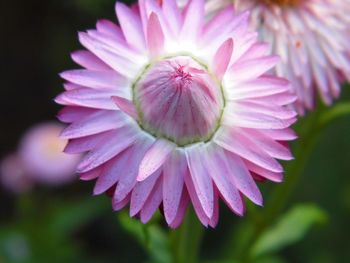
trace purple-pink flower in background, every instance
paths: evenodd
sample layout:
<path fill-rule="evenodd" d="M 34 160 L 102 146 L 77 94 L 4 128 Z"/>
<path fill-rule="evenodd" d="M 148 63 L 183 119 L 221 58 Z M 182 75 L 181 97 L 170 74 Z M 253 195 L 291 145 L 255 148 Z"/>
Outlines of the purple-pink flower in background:
<path fill-rule="evenodd" d="M 218 221 L 219 198 L 223 200 L 234 213 L 240 215 L 244 213 L 243 195 L 260 206 L 264 202 L 254 179 L 267 179 L 277 182 L 282 180 L 283 169 L 276 159 L 289 160 L 292 156 L 285 142 L 294 139 L 295 135 L 288 127 L 295 121 L 296 113 L 285 106 L 295 101 L 295 96 L 291 95 L 289 81 L 266 74 L 278 61 L 278 57 L 269 55 L 269 46 L 257 41 L 257 33 L 248 31 L 249 12 L 235 13 L 232 6 L 228 6 L 206 23 L 204 16 L 204 1 L 192 0 L 181 10 L 174 0 L 165 0 L 160 3 L 152 0 L 140 0 L 139 10 L 131 9 L 121 3 L 116 3 L 116 11 L 120 26 L 106 20 L 99 20 L 95 29 L 79 33 L 80 42 L 87 49 L 72 53 L 73 60 L 85 69 L 65 71 L 60 75 L 66 80 L 64 92 L 56 98 L 57 102 L 65 106 L 59 114 L 59 120 L 71 124 L 62 132 L 62 137 L 71 140 L 64 151 L 68 153 L 88 152 L 77 167 L 83 180 L 97 179 L 93 194 L 110 193 L 114 210 L 118 210 L 130 203 L 130 215 L 139 217 L 142 222 L 148 222 L 157 209 L 161 207 L 168 225 L 174 228 L 180 224 L 190 201 L 202 225 L 214 227 Z"/>
<path fill-rule="evenodd" d="M 296 92 L 298 99 L 295 105 L 300 113 L 304 113 L 305 109 L 314 109 L 318 93 L 325 104 L 330 105 L 334 99 L 339 96 L 342 82 L 344 78 L 350 81 L 350 0 L 208 0 L 206 4 L 206 10 L 209 15 L 233 3 L 236 9 L 241 11 L 246 10 L 251 10 L 251 25 L 254 30 L 258 30 L 262 40 L 271 44 L 272 52 L 281 56 L 281 61 L 276 68 L 277 75 L 289 79 Z"/>
<path fill-rule="evenodd" d="M 24 193 L 28 191 L 32 188 L 34 181 L 28 175 L 21 159 L 16 153 L 12 153 L 4 158 L 0 161 L 0 178 L 1 186 L 8 191 L 15 194 L 19 194 Z"/>
<path fill-rule="evenodd" d="M 54 122 L 47 122 L 45 123 L 38 124 L 30 128 L 21 139 L 18 151 L 18 155 L 21 161 L 24 172 L 27 176 L 38 182 L 51 185 L 56 185 L 68 182 L 74 180 L 76 166 L 81 158 L 81 155 L 72 155 L 64 153 L 63 151 L 68 141 L 59 137 L 64 127 L 62 124 Z"/>

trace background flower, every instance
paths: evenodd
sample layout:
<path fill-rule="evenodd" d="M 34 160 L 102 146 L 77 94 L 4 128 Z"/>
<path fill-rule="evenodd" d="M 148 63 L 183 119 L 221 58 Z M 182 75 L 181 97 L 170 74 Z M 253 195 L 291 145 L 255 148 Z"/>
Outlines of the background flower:
<path fill-rule="evenodd" d="M 318 93 L 325 104 L 330 105 L 334 98 L 339 98 L 341 85 L 344 79 L 350 80 L 350 51 L 349 47 L 350 37 L 349 19 L 350 5 L 350 0 L 222 0 L 208 0 L 206 6 L 207 14 L 214 13 L 232 2 L 237 10 L 251 10 L 251 25 L 253 29 L 258 30 L 261 38 L 270 44 L 272 52 L 281 56 L 282 61 L 276 66 L 276 74 L 290 80 L 298 98 L 296 106 L 299 112 L 303 113 L 305 109 L 314 109 Z"/>
<path fill-rule="evenodd" d="M 73 180 L 75 177 L 75 168 L 80 159 L 80 155 L 70 155 L 63 152 L 64 148 L 68 140 L 60 139 L 59 136 L 62 131 L 64 126 L 61 124 L 53 122 L 48 122 L 36 125 L 30 128 L 24 135 L 21 140 L 18 151 L 18 154 L 23 166 L 25 173 L 34 180 L 38 182 L 54 185 L 61 184 Z"/>

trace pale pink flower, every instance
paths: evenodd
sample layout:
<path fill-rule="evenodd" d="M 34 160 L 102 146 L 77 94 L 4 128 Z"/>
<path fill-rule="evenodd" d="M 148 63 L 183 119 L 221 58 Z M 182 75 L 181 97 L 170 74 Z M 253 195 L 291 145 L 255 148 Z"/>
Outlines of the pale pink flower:
<path fill-rule="evenodd" d="M 20 194 L 28 191 L 32 188 L 33 184 L 33 180 L 29 177 L 26 171 L 22 161 L 17 154 L 14 153 L 7 156 L 0 161 L 0 181 L 3 188 L 12 193 L 16 194 Z"/>
<path fill-rule="evenodd" d="M 24 172 L 27 176 L 38 182 L 52 185 L 56 185 L 72 181 L 75 177 L 75 170 L 77 165 L 81 158 L 79 155 L 72 155 L 64 153 L 63 151 L 68 141 L 59 137 L 64 127 L 61 123 L 49 122 L 46 123 L 42 123 L 34 126 L 27 131 L 21 139 L 18 151 L 18 155 L 21 160 Z"/>
<path fill-rule="evenodd" d="M 238 11 L 251 10 L 251 25 L 254 30 L 258 30 L 262 40 L 271 44 L 272 52 L 281 56 L 281 61 L 276 68 L 277 75 L 289 79 L 296 92 L 298 99 L 295 105 L 299 112 L 303 113 L 305 109 L 314 109 L 318 93 L 325 104 L 330 105 L 334 99 L 339 96 L 342 82 L 345 78 L 350 81 L 350 0 L 208 0 L 206 4 L 206 11 L 209 16 L 228 5 L 233 3 Z"/>
<path fill-rule="evenodd" d="M 219 198 L 225 201 L 232 211 L 241 216 L 244 212 L 243 195 L 260 206 L 264 201 L 254 179 L 267 179 L 278 182 L 282 180 L 283 167 L 274 159 L 290 160 L 292 156 L 285 144 L 279 142 L 294 139 L 296 135 L 288 128 L 295 120 L 296 113 L 284 106 L 296 100 L 289 92 L 290 86 L 286 80 L 265 74 L 277 63 L 278 57 L 268 55 L 268 45 L 257 42 L 257 34 L 248 30 L 249 13 L 234 13 L 232 6 L 226 8 L 210 21 L 204 22 L 204 4 L 202 0 L 191 0 L 183 10 L 177 7 L 175 0 L 165 0 L 160 3 L 152 0 L 141 0 L 139 4 L 139 11 L 132 10 L 123 4 L 116 3 L 116 11 L 120 26 L 105 20 L 99 20 L 95 29 L 79 34 L 80 42 L 89 51 L 77 51 L 72 54 L 73 60 L 86 69 L 66 71 L 61 75 L 67 82 L 65 86 L 66 91 L 56 98 L 57 102 L 66 106 L 59 114 L 60 121 L 73 123 L 64 130 L 61 137 L 71 139 L 65 151 L 69 153 L 88 152 L 78 167 L 82 180 L 97 179 L 93 194 L 111 193 L 114 210 L 118 210 L 130 203 L 130 215 L 139 217 L 142 222 L 147 222 L 158 208 L 162 207 L 167 224 L 174 228 L 180 225 L 190 200 L 202 225 L 215 227 L 218 220 Z"/>

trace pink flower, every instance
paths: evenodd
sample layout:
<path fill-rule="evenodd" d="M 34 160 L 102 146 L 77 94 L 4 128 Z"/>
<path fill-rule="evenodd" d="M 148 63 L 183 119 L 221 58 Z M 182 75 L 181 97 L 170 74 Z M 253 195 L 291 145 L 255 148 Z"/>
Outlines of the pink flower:
<path fill-rule="evenodd" d="M 139 1 L 139 11 L 135 11 L 120 3 L 115 4 L 120 26 L 105 20 L 98 21 L 96 29 L 79 34 L 80 42 L 89 51 L 77 51 L 72 54 L 73 60 L 86 69 L 66 71 L 61 75 L 67 82 L 65 86 L 66 91 L 56 98 L 57 102 L 66 106 L 59 114 L 60 121 L 70 123 L 61 136 L 70 140 L 65 152 L 73 153 L 88 152 L 78 167 L 82 180 L 97 179 L 93 194 L 111 193 L 114 210 L 118 210 L 130 203 L 130 215 L 139 217 L 142 222 L 147 222 L 158 208 L 162 207 L 167 224 L 174 228 L 180 224 L 190 201 L 203 225 L 215 226 L 218 220 L 219 198 L 223 200 L 235 214 L 244 214 L 243 194 L 258 205 L 262 205 L 262 197 L 254 179 L 267 179 L 277 182 L 281 182 L 283 169 L 275 159 L 289 160 L 293 157 L 283 142 L 296 138 L 294 134 L 288 127 L 295 121 L 296 113 L 284 106 L 296 100 L 289 92 L 290 88 L 288 81 L 265 74 L 278 63 L 278 57 L 268 55 L 268 45 L 257 42 L 257 34 L 248 30 L 249 13 L 234 13 L 232 6 L 227 7 L 210 21 L 204 22 L 204 4 L 202 0 L 191 0 L 183 10 L 177 7 L 175 0 L 165 0 L 160 4 L 152 0 Z"/>
<path fill-rule="evenodd" d="M 46 123 L 38 124 L 28 130 L 21 140 L 18 151 L 18 154 L 22 164 L 24 173 L 35 181 L 53 185 L 61 184 L 73 180 L 75 177 L 75 168 L 81 158 L 79 155 L 70 155 L 62 152 L 67 142 L 67 140 L 58 137 L 63 129 L 63 125 L 53 122 L 48 122 Z"/>
<path fill-rule="evenodd" d="M 15 154 L 11 154 L 2 159 L 0 163 L 0 176 L 1 186 L 8 191 L 16 194 L 20 194 L 28 191 L 32 188 L 33 184 L 33 180 L 28 176 L 25 170 L 22 160 Z"/>
<path fill-rule="evenodd" d="M 300 113 L 304 113 L 304 109 L 314 109 L 318 92 L 325 104 L 330 105 L 333 99 L 339 96 L 341 83 L 345 78 L 350 81 L 350 0 L 223 0 L 208 0 L 206 6 L 208 15 L 215 13 L 233 2 L 237 10 L 251 10 L 251 25 L 254 30 L 258 30 L 263 40 L 271 44 L 272 52 L 281 56 L 282 60 L 277 66 L 275 70 L 278 76 L 284 77 L 290 80 L 296 92 L 298 99 L 295 105 Z"/>

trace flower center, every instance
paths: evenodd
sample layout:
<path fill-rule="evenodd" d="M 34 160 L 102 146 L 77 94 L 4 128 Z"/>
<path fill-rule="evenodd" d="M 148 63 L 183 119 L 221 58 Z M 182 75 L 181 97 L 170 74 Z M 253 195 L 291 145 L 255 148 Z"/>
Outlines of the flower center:
<path fill-rule="evenodd" d="M 179 56 L 156 62 L 147 68 L 134 86 L 134 101 L 136 105 L 141 125 L 143 129 L 157 137 L 164 137 L 172 141 L 181 146 L 197 142 L 209 140 L 218 128 L 222 112 L 224 102 L 219 83 L 211 75 L 205 67 L 190 57 L 186 56 Z"/>
<path fill-rule="evenodd" d="M 302 0 L 260 0 L 263 2 L 269 5 L 288 6 L 296 6 L 300 4 Z"/>

